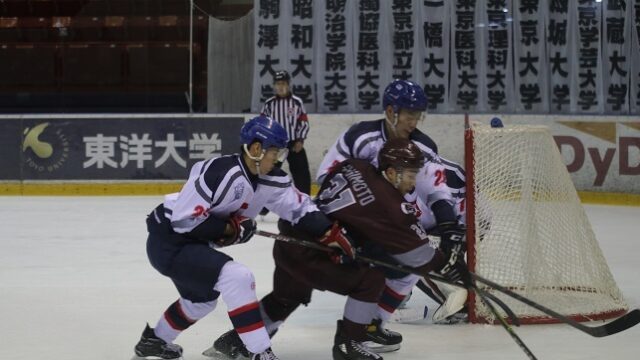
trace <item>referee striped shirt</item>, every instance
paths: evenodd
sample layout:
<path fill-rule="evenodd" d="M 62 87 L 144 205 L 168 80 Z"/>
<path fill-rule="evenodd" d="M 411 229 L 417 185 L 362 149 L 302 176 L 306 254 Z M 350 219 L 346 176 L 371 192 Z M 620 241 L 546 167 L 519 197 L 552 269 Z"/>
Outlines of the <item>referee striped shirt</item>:
<path fill-rule="evenodd" d="M 290 96 L 282 98 L 275 96 L 268 99 L 263 106 L 261 113 L 272 118 L 284 127 L 290 140 L 290 141 L 306 139 L 309 130 L 308 117 L 301 98 L 291 94 Z"/>

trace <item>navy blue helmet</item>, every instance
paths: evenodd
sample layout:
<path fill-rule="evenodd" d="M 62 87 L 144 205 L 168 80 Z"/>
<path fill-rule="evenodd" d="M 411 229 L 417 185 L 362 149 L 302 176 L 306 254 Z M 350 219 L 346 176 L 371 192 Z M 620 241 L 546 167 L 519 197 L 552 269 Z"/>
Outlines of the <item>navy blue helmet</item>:
<path fill-rule="evenodd" d="M 249 145 L 255 141 L 259 141 L 264 149 L 271 147 L 275 147 L 281 149 L 287 147 L 288 141 L 288 137 L 284 128 L 277 122 L 265 115 L 260 115 L 251 119 L 243 125 L 240 136 L 242 145 L 243 144 Z"/>
<path fill-rule="evenodd" d="M 408 80 L 402 80 L 396 79 L 389 84 L 386 88 L 383 95 L 383 108 L 385 109 L 390 105 L 392 106 L 395 113 L 396 113 L 401 109 L 406 109 L 416 111 L 426 111 L 427 107 L 427 99 L 423 89 L 417 84 Z"/>

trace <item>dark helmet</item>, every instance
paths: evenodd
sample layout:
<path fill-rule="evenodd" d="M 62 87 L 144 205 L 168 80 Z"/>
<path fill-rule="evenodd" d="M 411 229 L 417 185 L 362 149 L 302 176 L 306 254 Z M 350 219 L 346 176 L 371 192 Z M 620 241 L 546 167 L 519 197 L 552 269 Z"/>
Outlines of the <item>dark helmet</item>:
<path fill-rule="evenodd" d="M 288 84 L 290 81 L 290 76 L 288 72 L 284 70 L 278 70 L 280 71 L 276 71 L 273 77 L 273 81 L 274 83 L 277 81 L 286 81 Z"/>
<path fill-rule="evenodd" d="M 417 169 L 421 168 L 424 164 L 425 158 L 420 148 L 409 139 L 395 138 L 387 141 L 383 146 L 378 155 L 378 167 L 380 171 L 383 171 L 390 167 L 397 169 L 402 169 L 406 168 Z"/>
<path fill-rule="evenodd" d="M 383 96 L 383 103 L 382 103 L 384 110 L 390 105 L 392 106 L 395 113 L 396 113 L 401 109 L 405 109 L 419 111 L 426 111 L 427 107 L 427 99 L 423 89 L 417 84 L 408 80 L 402 80 L 396 79 L 389 84 L 385 89 Z"/>
<path fill-rule="evenodd" d="M 240 136 L 242 145 L 243 144 L 249 145 L 255 141 L 259 141 L 264 149 L 271 147 L 281 148 L 286 148 L 288 143 L 288 137 L 286 131 L 279 123 L 264 115 L 260 115 L 251 119 L 242 126 Z"/>

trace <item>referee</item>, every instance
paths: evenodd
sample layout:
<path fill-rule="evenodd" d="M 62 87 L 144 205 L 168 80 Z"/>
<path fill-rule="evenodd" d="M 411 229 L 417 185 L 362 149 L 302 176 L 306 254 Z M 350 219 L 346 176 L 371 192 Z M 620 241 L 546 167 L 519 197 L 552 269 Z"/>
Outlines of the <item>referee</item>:
<path fill-rule="evenodd" d="M 287 71 L 281 70 L 274 73 L 274 87 L 276 95 L 268 99 L 263 106 L 261 113 L 272 118 L 284 127 L 290 140 L 288 145 L 289 151 L 287 158 L 289 169 L 295 185 L 298 190 L 309 195 L 311 182 L 308 160 L 304 147 L 304 140 L 306 139 L 309 129 L 308 118 L 301 99 L 291 93 L 290 86 L 290 76 Z"/>

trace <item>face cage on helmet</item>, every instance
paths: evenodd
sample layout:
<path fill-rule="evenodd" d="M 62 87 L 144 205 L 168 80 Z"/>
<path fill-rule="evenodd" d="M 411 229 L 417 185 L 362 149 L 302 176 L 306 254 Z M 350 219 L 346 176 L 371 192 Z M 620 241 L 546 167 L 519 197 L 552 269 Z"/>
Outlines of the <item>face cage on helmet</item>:
<path fill-rule="evenodd" d="M 277 160 L 282 163 L 283 162 L 287 159 L 289 153 L 289 149 L 285 147 L 286 148 L 279 148 L 278 151 Z"/>

